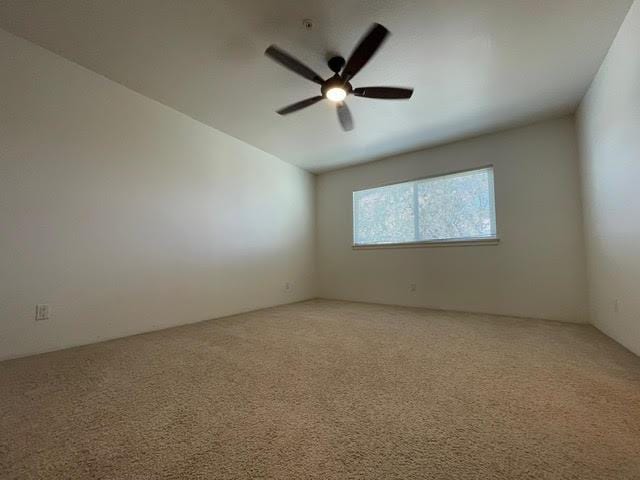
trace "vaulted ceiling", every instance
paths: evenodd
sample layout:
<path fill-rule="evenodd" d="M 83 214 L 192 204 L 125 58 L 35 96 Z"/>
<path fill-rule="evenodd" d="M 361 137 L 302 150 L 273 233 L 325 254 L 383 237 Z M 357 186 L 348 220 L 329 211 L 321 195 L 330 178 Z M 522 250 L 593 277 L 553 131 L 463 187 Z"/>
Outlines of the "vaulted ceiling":
<path fill-rule="evenodd" d="M 149 97 L 294 164 L 316 172 L 344 166 L 538 119 L 573 111 L 589 85 L 633 0 L 178 0 L 3 0 L 0 4 L 0 26 Z M 322 102 L 287 118 L 276 115 L 277 108 L 317 94 L 320 87 L 281 68 L 263 55 L 265 47 L 274 43 L 293 54 L 325 77 L 331 76 L 325 62 L 331 52 L 348 56 L 357 41 L 373 22 L 383 23 L 393 34 L 367 67 L 353 81 L 354 86 L 386 85 L 415 87 L 414 98 L 405 102 L 348 98 L 357 128 L 349 134 L 340 130 L 332 104 Z M 314 21 L 311 31 L 304 27 L 303 18 Z"/>

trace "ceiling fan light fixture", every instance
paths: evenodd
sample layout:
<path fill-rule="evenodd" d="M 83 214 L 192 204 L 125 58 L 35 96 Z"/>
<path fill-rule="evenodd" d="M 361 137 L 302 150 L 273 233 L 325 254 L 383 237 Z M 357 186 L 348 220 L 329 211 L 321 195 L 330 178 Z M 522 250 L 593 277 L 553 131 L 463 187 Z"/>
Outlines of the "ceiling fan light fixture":
<path fill-rule="evenodd" d="M 268 46 L 264 54 L 294 73 L 321 86 L 320 94 L 297 102 L 276 111 L 281 115 L 287 115 L 305 108 L 325 99 L 329 100 L 334 104 L 341 127 L 345 132 L 354 129 L 353 119 L 345 100 L 348 95 L 354 95 L 359 97 L 395 100 L 411 98 L 414 90 L 410 88 L 388 87 L 365 87 L 353 88 L 351 80 L 373 57 L 384 42 L 390 32 L 383 26 L 375 22 L 355 48 L 348 60 L 338 55 L 331 57 L 328 61 L 329 68 L 335 75 L 325 80 L 310 68 L 275 45 Z"/>
<path fill-rule="evenodd" d="M 346 98 L 347 94 L 346 90 L 342 88 L 338 87 L 334 87 L 329 89 L 326 93 L 326 97 L 331 101 L 336 102 L 341 102 Z"/>

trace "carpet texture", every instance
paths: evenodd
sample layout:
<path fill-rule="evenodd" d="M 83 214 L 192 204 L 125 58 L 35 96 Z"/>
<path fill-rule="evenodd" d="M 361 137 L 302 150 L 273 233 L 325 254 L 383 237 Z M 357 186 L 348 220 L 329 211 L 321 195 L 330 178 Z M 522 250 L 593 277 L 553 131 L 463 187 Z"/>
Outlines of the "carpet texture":
<path fill-rule="evenodd" d="M 314 300 L 72 349 L 0 363 L 0 479 L 455 479 L 640 479 L 640 360 L 590 326 L 332 301 Z"/>

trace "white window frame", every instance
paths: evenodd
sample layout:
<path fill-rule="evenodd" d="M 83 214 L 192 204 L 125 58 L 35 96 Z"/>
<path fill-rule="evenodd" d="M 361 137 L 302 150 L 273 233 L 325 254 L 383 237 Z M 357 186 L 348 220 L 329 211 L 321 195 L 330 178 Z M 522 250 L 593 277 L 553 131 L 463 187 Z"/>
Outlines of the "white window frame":
<path fill-rule="evenodd" d="M 352 206 L 351 210 L 352 218 L 352 248 L 365 250 L 372 249 L 401 248 L 442 247 L 445 246 L 478 246 L 495 245 L 499 244 L 500 240 L 498 233 L 498 223 L 496 207 L 495 178 L 496 172 L 493 164 L 483 166 L 437 174 L 413 179 L 370 186 L 352 191 Z M 441 239 L 396 243 L 366 244 L 360 244 L 356 243 L 357 222 L 355 194 L 362 191 L 408 183 L 415 183 L 426 180 L 434 179 L 483 170 L 492 170 L 490 190 L 491 188 L 491 200 L 492 218 L 494 222 L 493 228 L 495 235 L 491 237 L 471 237 L 456 239 Z M 415 227 L 418 228 L 417 222 Z"/>

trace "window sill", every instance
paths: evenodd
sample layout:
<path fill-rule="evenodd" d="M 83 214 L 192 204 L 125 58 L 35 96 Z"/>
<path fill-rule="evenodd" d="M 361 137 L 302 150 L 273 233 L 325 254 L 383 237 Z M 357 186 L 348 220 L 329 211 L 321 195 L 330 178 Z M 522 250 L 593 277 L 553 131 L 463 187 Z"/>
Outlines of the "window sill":
<path fill-rule="evenodd" d="M 445 240 L 431 241 L 386 244 L 352 245 L 352 249 L 357 250 L 393 249 L 404 248 L 422 248 L 445 247 L 479 246 L 494 246 L 500 243 L 500 238 L 487 238 L 484 239 Z"/>

